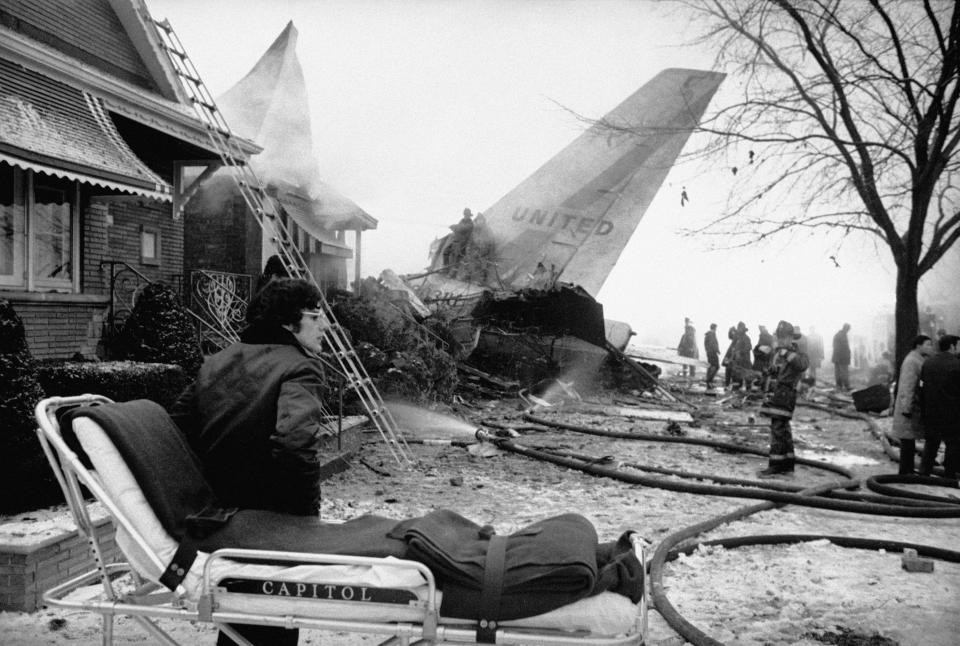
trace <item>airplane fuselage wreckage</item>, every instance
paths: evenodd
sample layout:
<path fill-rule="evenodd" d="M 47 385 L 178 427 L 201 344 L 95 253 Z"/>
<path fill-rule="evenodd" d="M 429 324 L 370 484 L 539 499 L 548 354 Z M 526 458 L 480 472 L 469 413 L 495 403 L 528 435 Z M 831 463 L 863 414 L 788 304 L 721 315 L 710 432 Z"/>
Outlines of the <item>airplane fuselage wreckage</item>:
<path fill-rule="evenodd" d="M 627 324 L 604 320 L 601 305 L 594 300 L 723 79 L 723 74 L 698 69 L 665 69 L 583 133 L 509 193 L 473 219 L 468 241 L 458 229 L 433 244 L 430 267 L 420 274 L 403 278 L 427 307 L 456 312 L 465 326 L 464 351 L 489 350 L 483 343 L 518 345 L 544 347 L 562 364 L 565 352 L 603 354 L 624 349 L 632 332 Z"/>

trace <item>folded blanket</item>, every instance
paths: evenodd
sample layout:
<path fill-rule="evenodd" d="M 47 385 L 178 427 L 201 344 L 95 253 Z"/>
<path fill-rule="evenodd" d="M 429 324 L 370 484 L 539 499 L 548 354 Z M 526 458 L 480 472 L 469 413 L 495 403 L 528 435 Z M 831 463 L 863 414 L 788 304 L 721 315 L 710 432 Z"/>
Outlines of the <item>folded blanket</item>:
<path fill-rule="evenodd" d="M 637 602 L 642 594 L 642 566 L 633 554 L 628 537 L 600 549 L 594 526 L 585 518 L 576 514 L 564 514 L 540 521 L 505 537 L 498 606 L 492 611 L 483 608 L 489 600 L 488 557 L 488 551 L 495 535 L 491 526 L 482 527 L 452 511 L 439 509 L 423 517 L 400 522 L 391 532 L 391 537 L 405 539 L 408 547 L 406 558 L 422 562 L 430 568 L 443 592 L 441 614 L 461 618 L 508 620 L 541 614 L 604 590 L 622 592 Z"/>

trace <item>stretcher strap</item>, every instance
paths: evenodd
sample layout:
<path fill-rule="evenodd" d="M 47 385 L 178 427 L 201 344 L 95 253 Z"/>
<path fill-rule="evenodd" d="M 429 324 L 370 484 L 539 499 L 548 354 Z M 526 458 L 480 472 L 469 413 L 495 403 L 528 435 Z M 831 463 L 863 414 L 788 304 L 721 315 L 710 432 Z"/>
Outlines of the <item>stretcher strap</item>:
<path fill-rule="evenodd" d="M 197 545 L 191 538 L 185 537 L 178 547 L 171 561 L 159 579 L 160 583 L 172 591 L 175 591 L 190 570 L 197 556 Z"/>
<path fill-rule="evenodd" d="M 196 537 L 203 538 L 226 525 L 233 516 L 238 512 L 238 508 L 222 508 L 214 506 L 208 506 L 200 511 L 187 516 L 185 522 L 188 532 L 179 545 L 171 561 L 159 579 L 162 584 L 173 592 L 180 585 L 196 560 L 198 550 Z"/>
<path fill-rule="evenodd" d="M 490 537 L 484 564 L 483 584 L 480 597 L 478 610 L 479 620 L 476 635 L 476 641 L 480 643 L 496 643 L 496 636 L 497 622 L 499 618 L 500 605 L 502 593 L 507 538 L 495 535 Z"/>

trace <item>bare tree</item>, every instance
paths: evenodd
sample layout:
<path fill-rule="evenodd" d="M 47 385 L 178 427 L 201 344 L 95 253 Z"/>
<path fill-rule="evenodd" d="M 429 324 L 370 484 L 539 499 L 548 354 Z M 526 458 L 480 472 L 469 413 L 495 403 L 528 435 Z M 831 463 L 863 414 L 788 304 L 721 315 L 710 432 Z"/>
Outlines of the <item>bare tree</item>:
<path fill-rule="evenodd" d="M 709 142 L 696 152 L 715 160 L 722 155 L 733 178 L 725 211 L 698 232 L 732 236 L 746 245 L 788 230 L 828 231 L 841 236 L 867 233 L 888 248 L 896 267 L 896 353 L 898 366 L 918 328 L 918 281 L 960 237 L 960 154 L 960 120 L 956 109 L 960 92 L 960 3 L 950 0 L 674 0 L 692 15 L 691 25 L 706 25 L 696 44 L 715 47 L 717 68 L 728 73 L 727 94 L 735 87 L 736 96 L 700 125 Z"/>

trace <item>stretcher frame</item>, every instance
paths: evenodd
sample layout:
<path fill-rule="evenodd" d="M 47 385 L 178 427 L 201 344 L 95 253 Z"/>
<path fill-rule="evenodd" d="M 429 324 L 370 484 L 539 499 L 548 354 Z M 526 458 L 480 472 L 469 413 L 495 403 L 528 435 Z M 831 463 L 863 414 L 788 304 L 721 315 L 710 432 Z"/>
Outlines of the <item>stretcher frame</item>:
<path fill-rule="evenodd" d="M 38 439 L 64 494 L 76 527 L 88 542 L 94 568 L 44 592 L 42 598 L 47 606 L 96 613 L 102 617 L 102 645 L 112 646 L 115 616 L 129 616 L 163 645 L 178 646 L 178 642 L 156 623 L 156 619 L 211 623 L 243 646 L 255 646 L 231 628 L 230 623 L 378 635 L 387 637 L 380 646 L 419 644 L 477 644 L 477 624 L 460 619 L 450 620 L 440 617 L 437 586 L 432 572 L 422 563 L 408 560 L 266 550 L 220 549 L 210 554 L 203 568 L 202 587 L 198 601 L 190 601 L 182 584 L 172 591 L 142 578 L 128 562 L 108 563 L 81 491 L 81 485 L 107 509 L 115 525 L 121 526 L 161 573 L 167 566 L 92 472 L 62 438 L 56 414 L 61 408 L 113 403 L 109 398 L 91 394 L 43 399 L 35 406 Z M 413 569 L 423 577 L 427 590 L 418 603 L 417 621 L 370 620 L 350 620 L 336 617 L 343 609 L 342 601 L 316 601 L 330 606 L 330 617 L 225 611 L 218 607 L 226 592 L 212 579 L 213 564 L 226 560 L 249 563 L 386 566 Z M 497 626 L 493 643 L 541 646 L 643 646 L 647 628 L 647 593 L 637 605 L 637 615 L 630 632 L 612 636 L 535 627 L 506 625 Z M 96 598 L 69 598 L 72 593 L 98 583 L 104 588 Z M 136 587 L 132 592 L 120 593 L 114 581 L 129 573 Z M 635 534 L 631 537 L 638 560 L 644 563 L 642 538 Z"/>

